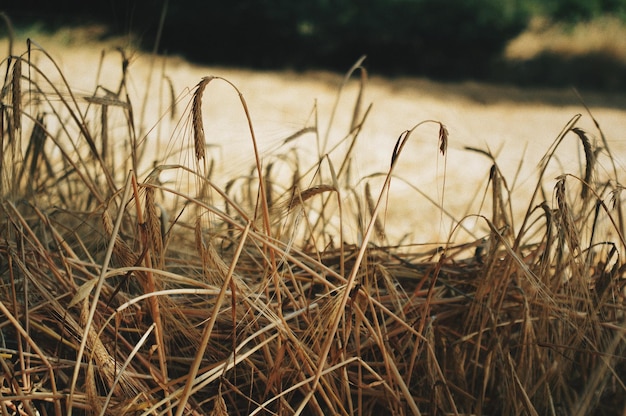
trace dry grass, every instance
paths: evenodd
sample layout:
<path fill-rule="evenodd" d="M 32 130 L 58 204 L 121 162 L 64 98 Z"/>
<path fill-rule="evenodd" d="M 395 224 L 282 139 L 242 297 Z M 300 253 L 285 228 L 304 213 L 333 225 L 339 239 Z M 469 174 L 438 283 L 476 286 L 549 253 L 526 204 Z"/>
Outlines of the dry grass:
<path fill-rule="evenodd" d="M 352 121 L 339 146 L 314 123 L 301 132 L 315 134 L 318 159 L 312 166 L 302 166 L 296 152 L 310 152 L 308 148 L 287 151 L 273 162 L 291 168 L 290 174 L 272 177 L 273 165 L 262 163 L 244 95 L 221 77 L 204 78 L 183 100 L 191 104 L 172 134 L 178 147 L 144 171 L 143 151 L 149 144 L 140 136 L 124 78 L 118 92 L 82 99 L 65 82 L 55 83 L 40 68 L 40 61 L 55 62 L 45 51 L 30 44 L 27 52 L 6 58 L 1 103 L 0 262 L 0 363 L 2 367 L 0 412 L 31 414 L 316 414 L 368 415 L 375 414 L 620 414 L 624 409 L 624 269 L 621 253 L 626 249 L 619 181 L 607 140 L 596 144 L 578 125 L 580 116 L 573 117 L 547 151 L 522 219 L 513 215 L 511 188 L 491 152 L 473 148 L 493 163 L 483 203 L 492 213 L 471 215 L 486 229 L 485 237 L 460 245 L 400 246 L 385 235 L 384 220 L 391 183 L 398 180 L 395 168 L 405 162 L 405 147 L 421 129 L 437 128 L 432 141 L 445 161 L 451 137 L 443 123 L 429 119 L 401 133 L 395 148 L 389 148 L 389 170 L 366 178 L 351 178 L 351 154 L 369 112 L 361 102 L 368 75 L 358 62 L 348 73 L 340 90 L 358 73 L 360 94 L 350 111 Z M 224 83 L 241 102 L 254 155 L 254 166 L 239 166 L 241 176 L 227 178 L 227 187 L 216 186 L 211 152 L 206 152 L 203 106 L 214 83 Z M 575 139 L 585 159 L 577 172 L 562 171 L 556 180 L 546 175 L 557 162 L 561 144 Z M 110 132 L 105 101 L 123 114 L 128 128 Z M 454 218 L 453 241 L 466 218 Z M 358 238 L 351 241 L 343 230 L 359 229 Z"/>

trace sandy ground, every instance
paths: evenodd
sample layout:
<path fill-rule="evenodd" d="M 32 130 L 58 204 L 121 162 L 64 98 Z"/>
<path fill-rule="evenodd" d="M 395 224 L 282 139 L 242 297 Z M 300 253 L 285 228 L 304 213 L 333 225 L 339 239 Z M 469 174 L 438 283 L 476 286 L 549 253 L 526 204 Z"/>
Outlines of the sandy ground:
<path fill-rule="evenodd" d="M 600 135 L 572 90 L 537 90 L 472 83 L 442 84 L 423 79 L 385 79 L 370 73 L 363 103 L 372 106 L 354 150 L 350 185 L 362 193 L 363 177 L 388 170 L 395 142 L 402 132 L 425 120 L 442 122 L 449 130 L 449 147 L 445 159 L 438 153 L 438 125 L 428 122 L 414 131 L 397 167 L 398 179 L 393 181 L 385 221 L 388 234 L 392 242 L 403 236 L 405 243 L 444 241 L 454 223 L 469 214 L 489 214 L 489 203 L 481 206 L 491 164 L 487 158 L 463 148 L 470 146 L 493 151 L 500 168 L 515 191 L 514 210 L 519 217 L 528 207 L 528 197 L 535 186 L 538 163 L 567 122 L 578 113 L 583 115 L 578 124 L 598 141 Z M 336 167 L 341 163 L 347 144 L 343 139 L 348 132 L 358 84 L 354 79 L 343 92 L 331 129 L 329 123 L 342 76 L 328 73 L 257 72 L 238 69 L 196 66 L 176 58 L 151 60 L 149 56 L 135 52 L 131 59 L 128 87 L 138 116 L 146 116 L 140 126 L 157 160 L 190 142 L 190 128 L 184 112 L 191 99 L 190 91 L 204 75 L 221 76 L 236 85 L 247 103 L 264 162 L 269 163 L 295 146 L 302 151 L 301 166 L 306 166 L 339 142 L 339 147 L 332 155 Z M 205 91 L 203 108 L 207 138 L 219 162 L 218 172 L 224 180 L 249 171 L 254 161 L 249 130 L 237 93 L 226 82 L 214 81 Z M 75 38 L 68 40 L 58 35 L 34 39 L 53 57 L 73 89 L 85 95 L 91 95 L 98 84 L 116 91 L 121 73 L 120 54 L 110 45 L 82 43 Z M 583 97 L 604 131 L 621 173 L 626 162 L 626 96 L 582 92 Z M 580 152 L 572 136 L 558 154 L 562 172 L 580 174 Z M 319 141 L 311 133 L 286 144 L 284 140 L 298 130 L 314 124 L 316 117 L 322 137 Z M 169 78 L 178 99 L 177 112 L 173 122 L 168 122 L 169 92 L 163 74 Z M 463 222 L 475 237 L 486 233 L 485 224 L 470 218 Z M 451 222 L 416 189 L 442 204 L 456 219 Z M 32 54 L 47 75 L 54 71 L 43 54 Z M 14 44 L 14 55 L 26 52 L 24 38 Z M 380 189 L 380 181 L 371 179 L 372 191 L 376 197 Z M 146 90 L 151 91 L 144 112 L 140 111 Z M 327 129 L 329 142 L 325 150 L 320 147 Z M 327 167 L 322 167 L 325 180 L 330 180 Z M 97 74 L 103 50 L 103 69 Z M 546 188 L 549 193 L 554 182 L 547 181 Z M 0 45 L 4 52 L 8 46 L 5 39 Z M 601 160 L 601 170 L 610 166 Z M 344 190 L 344 197 L 349 200 L 349 192 Z M 466 238 L 467 233 L 454 238 Z"/>

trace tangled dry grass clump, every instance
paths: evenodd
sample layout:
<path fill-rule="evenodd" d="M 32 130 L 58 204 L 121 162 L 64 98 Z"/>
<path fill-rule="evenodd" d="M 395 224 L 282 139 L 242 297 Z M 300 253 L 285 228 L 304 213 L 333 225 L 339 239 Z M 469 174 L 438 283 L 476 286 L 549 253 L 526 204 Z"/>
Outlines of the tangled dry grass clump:
<path fill-rule="evenodd" d="M 40 71 L 42 61 L 55 63 L 45 50 L 30 41 L 24 54 L 10 54 L 2 63 L 4 75 L 0 97 L 0 366 L 0 413 L 33 415 L 92 414 L 244 415 L 501 414 L 620 414 L 625 407 L 624 324 L 624 224 L 620 179 L 606 140 L 595 144 L 591 135 L 576 126 L 581 115 L 574 116 L 545 155 L 530 201 L 513 201 L 494 155 L 480 149 L 469 149 L 471 156 L 493 159 L 484 205 L 492 211 L 474 215 L 485 229 L 485 238 L 454 244 L 455 228 L 448 244 L 402 246 L 388 242 L 382 220 L 396 164 L 406 163 L 403 147 L 424 123 L 438 125 L 437 144 L 444 159 L 449 138 L 444 123 L 428 120 L 402 133 L 389 155 L 389 171 L 354 180 L 350 176 L 351 151 L 370 110 L 362 104 L 367 74 L 360 61 L 346 74 L 346 84 L 357 73 L 361 88 L 353 109 L 353 125 L 337 146 L 324 138 L 315 124 L 285 139 L 286 146 L 304 135 L 315 135 L 319 148 L 317 164 L 302 167 L 296 154 L 310 149 L 289 149 L 269 162 L 262 160 L 244 96 L 226 78 L 204 77 L 182 100 L 190 104 L 172 133 L 177 149 L 148 161 L 151 141 L 138 133 L 136 113 L 126 91 L 127 60 L 123 56 L 119 91 L 96 90 L 91 96 L 79 96 L 61 74 Z M 239 98 L 248 123 L 254 166 L 218 187 L 204 127 L 203 100 L 209 99 L 212 83 L 228 83 Z M 557 163 L 560 143 L 577 139 L 584 159 L 579 172 L 564 172 L 555 180 L 544 173 Z M 513 203 L 529 205 L 525 218 L 511 215 Z M 126 129 L 110 127 L 112 112 L 125 119 Z M 292 167 L 290 175 L 275 175 L 277 164 Z M 359 239 L 350 240 L 345 229 L 358 230 Z"/>

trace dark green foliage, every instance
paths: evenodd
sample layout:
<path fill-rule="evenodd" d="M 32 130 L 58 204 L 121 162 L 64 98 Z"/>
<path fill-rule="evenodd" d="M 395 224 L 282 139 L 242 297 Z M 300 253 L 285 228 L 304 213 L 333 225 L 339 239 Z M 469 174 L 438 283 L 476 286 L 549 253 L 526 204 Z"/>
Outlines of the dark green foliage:
<path fill-rule="evenodd" d="M 541 11 L 553 20 L 571 22 L 584 21 L 593 19 L 606 14 L 613 14 L 626 19 L 626 0 L 546 0 L 541 2 L 536 2 Z"/>
<path fill-rule="evenodd" d="M 168 2 L 167 13 L 159 50 L 183 55 L 198 62 L 249 66 L 259 68 L 305 68 L 318 67 L 342 70 L 363 54 L 369 55 L 368 64 L 373 71 L 388 73 L 418 73 L 442 78 L 483 77 L 492 58 L 498 55 L 508 40 L 525 28 L 529 16 L 517 1 L 475 0 L 334 0 L 295 1 L 287 0 L 270 0 L 212 1 L 182 0 Z M 32 0 L 10 7 L 7 11 L 16 22 L 39 19 L 54 25 L 91 21 L 105 21 L 117 33 L 136 32 L 148 48 L 152 48 L 164 2 L 142 0 L 87 3 L 68 0 L 54 3 Z"/>
<path fill-rule="evenodd" d="M 501 51 L 507 40 L 519 33 L 526 26 L 527 16 L 514 2 L 499 2 L 491 0 L 457 0 L 442 2 L 435 0 L 390 1 L 372 0 L 294 2 L 282 0 L 247 1 L 214 4 L 209 7 L 200 2 L 179 2 L 170 9 L 162 47 L 172 51 L 186 43 L 190 45 L 184 52 L 188 58 L 205 62 L 234 63 L 263 68 L 290 66 L 296 68 L 318 66 L 334 69 L 345 68 L 359 56 L 365 54 L 369 56 L 369 67 L 374 71 L 390 73 L 418 73 L 446 78 L 465 76 L 483 76 L 491 59 Z M 188 13 L 195 8 L 198 13 Z"/>
<path fill-rule="evenodd" d="M 160 52 L 182 55 L 188 59 L 204 64 L 238 66 L 262 69 L 309 69 L 314 68 L 341 70 L 350 66 L 359 56 L 368 55 L 367 68 L 375 73 L 386 75 L 419 75 L 439 79 L 464 79 L 502 80 L 503 74 L 498 61 L 507 42 L 526 28 L 531 16 L 541 14 L 555 21 L 574 22 L 591 19 L 610 13 L 626 18 L 626 0 L 312 0 L 308 1 L 276 0 L 204 1 L 198 0 L 109 0 L 104 2 L 24 0 L 7 5 L 5 11 L 17 26 L 39 21 L 52 29 L 65 24 L 106 23 L 114 34 L 135 34 L 147 50 L 152 50 L 158 37 Z M 162 10 L 166 11 L 162 36 L 157 37 Z"/>

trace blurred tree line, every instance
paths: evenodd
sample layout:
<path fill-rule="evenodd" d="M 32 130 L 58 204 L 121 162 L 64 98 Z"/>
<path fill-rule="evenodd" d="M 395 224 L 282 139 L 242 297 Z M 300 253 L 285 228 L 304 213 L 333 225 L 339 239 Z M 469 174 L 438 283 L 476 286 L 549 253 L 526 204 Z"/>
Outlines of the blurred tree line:
<path fill-rule="evenodd" d="M 322 68 L 344 71 L 363 54 L 368 55 L 367 66 L 373 71 L 384 74 L 424 75 L 440 79 L 471 78 L 490 79 L 502 51 L 508 41 L 524 30 L 533 15 L 541 14 L 558 21 L 578 21 L 609 13 L 626 16 L 626 0 L 306 0 L 238 0 L 233 1 L 195 0 L 115 0 L 88 2 L 81 0 L 20 0 L 5 6 L 4 10 L 17 26 L 39 23 L 50 29 L 72 24 L 105 23 L 113 34 L 136 34 L 146 49 L 152 50 L 162 20 L 162 32 L 158 48 L 160 52 L 179 54 L 193 61 L 207 64 L 236 65 L 265 69 L 291 68 L 298 69 Z"/>

